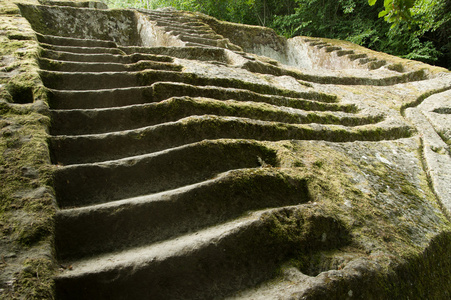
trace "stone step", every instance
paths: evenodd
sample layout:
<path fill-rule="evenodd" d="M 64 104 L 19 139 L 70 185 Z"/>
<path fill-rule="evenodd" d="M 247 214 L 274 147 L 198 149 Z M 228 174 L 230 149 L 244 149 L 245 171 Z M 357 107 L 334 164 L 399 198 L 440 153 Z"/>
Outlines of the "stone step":
<path fill-rule="evenodd" d="M 103 53 L 112 54 L 125 55 L 125 53 L 121 50 L 117 48 L 94 47 L 90 47 L 70 46 L 65 46 L 55 45 L 40 43 L 40 45 L 42 48 L 51 50 L 59 52 L 78 53 L 89 54 L 105 54 Z"/>
<path fill-rule="evenodd" d="M 122 64 L 124 63 L 101 62 L 77 62 L 53 60 L 43 58 L 39 58 L 39 67 L 44 70 L 64 72 L 119 72 L 128 71 L 132 72 L 145 70 L 148 69 L 159 70 L 180 71 L 182 70 L 182 66 L 171 63 L 165 62 L 145 60 L 140 60 L 136 63 Z"/>
<path fill-rule="evenodd" d="M 168 56 L 174 58 L 186 59 L 191 60 L 204 61 L 213 62 L 211 61 L 219 62 L 227 64 L 229 61 L 228 54 L 226 54 L 224 49 L 211 47 L 206 49 L 203 44 L 202 47 L 180 47 L 176 46 L 168 47 L 149 47 L 129 46 L 125 47 L 121 46 L 120 49 L 126 53 L 130 55 L 138 53 L 143 54 L 151 54 L 155 55 Z"/>
<path fill-rule="evenodd" d="M 64 261 L 78 259 L 82 257 L 147 245 L 231 220 L 242 216 L 245 212 L 272 207 L 280 207 L 299 204 L 308 202 L 309 198 L 306 183 L 307 178 L 294 178 L 284 172 L 271 168 L 254 168 L 229 171 L 209 180 L 169 191 L 146 196 L 136 197 L 88 207 L 60 210 L 55 217 L 55 245 L 60 260 Z"/>
<path fill-rule="evenodd" d="M 326 125 L 313 123 L 309 124 L 290 124 L 264 121 L 234 117 L 220 117 L 212 115 L 205 115 L 201 116 L 191 116 L 179 120 L 141 128 L 111 133 L 70 136 L 63 135 L 51 137 L 49 143 L 52 149 L 52 162 L 62 165 L 96 162 L 117 159 L 137 155 L 141 155 L 187 144 L 199 142 L 208 139 L 250 139 L 260 141 L 303 140 L 322 140 L 338 142 L 387 140 L 408 137 L 412 134 L 411 128 L 405 124 L 392 124 L 388 126 L 383 122 L 377 125 L 367 125 L 352 127 L 347 127 L 340 125 Z"/>
<path fill-rule="evenodd" d="M 122 107 L 92 109 L 51 110 L 52 121 L 51 134 L 56 135 L 69 135 L 92 134 L 129 130 L 161 123 L 172 122 L 193 115 L 203 115 L 232 116 L 267 121 L 295 124 L 317 123 L 324 124 L 340 124 L 346 126 L 355 126 L 377 122 L 382 120 L 382 116 L 377 115 L 371 116 L 358 115 L 351 113 L 311 112 L 268 104 L 245 101 L 225 100 L 217 100 L 209 98 L 173 97 L 156 103 L 140 104 Z"/>
<path fill-rule="evenodd" d="M 260 167 L 260 160 L 274 166 L 277 162 L 274 151 L 255 141 L 233 140 L 218 140 L 216 141 L 204 141 L 192 144 L 185 143 L 181 146 L 153 153 L 100 163 L 82 164 L 60 167 L 56 169 L 54 176 L 54 185 L 58 204 L 60 208 L 79 207 L 161 192 L 204 181 L 210 179 L 220 173 L 234 169 Z M 119 148 L 121 144 L 111 144 L 110 147 Z"/>
<path fill-rule="evenodd" d="M 228 40 L 221 38 L 223 39 L 211 38 L 204 38 L 191 35 L 178 35 L 179 39 L 185 42 L 187 42 L 204 45 L 216 47 L 220 47 L 224 44 L 228 42 Z"/>
<path fill-rule="evenodd" d="M 185 76 L 181 75 L 177 72 L 169 71 L 149 71 L 135 72 L 129 72 L 125 71 L 121 72 L 68 72 L 40 71 L 41 77 L 45 86 L 52 89 L 65 90 L 89 90 L 104 89 L 119 88 L 139 86 L 146 86 L 158 81 L 182 81 Z"/>
<path fill-rule="evenodd" d="M 360 53 L 356 53 L 358 54 L 354 54 L 348 55 L 348 57 L 349 59 L 354 60 L 365 58 L 369 57 L 366 55 L 368 54 Z"/>
<path fill-rule="evenodd" d="M 182 25 L 189 24 L 194 24 L 193 28 L 199 24 L 207 25 L 198 19 L 184 15 L 168 15 L 166 16 L 161 16 L 153 19 L 158 22 L 160 21 L 177 23 Z"/>
<path fill-rule="evenodd" d="M 76 62 L 101 62 L 122 63 L 126 64 L 131 63 L 135 63 L 141 60 L 145 60 L 165 62 L 173 62 L 174 58 L 164 55 L 141 53 L 137 53 L 126 55 L 121 55 L 105 53 L 91 54 L 83 53 L 79 53 L 61 52 L 45 49 L 42 52 L 41 57 L 49 59 L 56 60 Z"/>
<path fill-rule="evenodd" d="M 170 31 L 171 34 L 177 36 L 181 39 L 183 40 L 185 38 L 199 39 L 214 40 L 224 40 L 224 37 L 220 35 L 216 34 L 210 34 L 192 33 L 184 31 Z"/>
<path fill-rule="evenodd" d="M 202 37 L 219 37 L 223 38 L 224 37 L 220 35 L 215 32 L 211 29 L 190 29 L 177 27 L 165 26 L 165 30 L 169 33 L 174 34 L 172 35 L 189 34 L 198 35 Z"/>
<path fill-rule="evenodd" d="M 371 70 L 379 69 L 380 68 L 387 65 L 387 62 L 384 60 L 376 60 L 378 61 L 369 62 L 368 65 L 368 69 Z"/>
<path fill-rule="evenodd" d="M 379 60 L 378 59 L 374 57 L 367 57 L 359 59 L 359 64 L 366 64 L 371 62 L 375 62 Z"/>
<path fill-rule="evenodd" d="M 200 47 L 207 48 L 212 47 L 214 46 L 203 44 L 191 42 L 186 42 L 185 45 L 185 47 Z"/>
<path fill-rule="evenodd" d="M 343 76 L 338 73 L 335 75 L 319 75 L 316 73 L 301 73 L 293 74 L 294 77 L 300 80 L 322 84 L 349 85 L 381 86 L 388 86 L 422 80 L 426 80 L 427 76 L 428 76 L 424 69 L 420 69 L 414 71 L 402 73 L 391 71 L 390 70 L 387 76 L 374 75 L 370 73 L 362 76 Z M 360 64 L 366 64 L 369 70 L 374 62 L 376 67 L 379 63 L 377 60 L 371 60 Z M 335 71 L 331 71 L 328 73 L 332 73 Z"/>
<path fill-rule="evenodd" d="M 88 47 L 97 47 L 112 48 L 116 48 L 117 46 L 116 42 L 105 40 L 83 39 L 69 37 L 46 35 L 36 33 L 37 38 L 40 43 L 55 45 L 64 46 Z"/>
<path fill-rule="evenodd" d="M 333 46 L 326 46 L 325 49 L 325 51 L 329 53 L 330 52 L 339 51 L 343 49 L 341 47 Z"/>
<path fill-rule="evenodd" d="M 196 86 L 188 84 L 172 82 L 158 82 L 149 86 L 114 89 L 94 90 L 89 90 L 85 91 L 81 90 L 71 91 L 49 90 L 48 95 L 50 107 L 54 109 L 86 109 L 116 107 L 156 102 L 168 99 L 172 97 L 181 97 L 185 96 L 196 97 L 204 97 L 219 100 L 226 100 L 233 99 L 239 101 L 261 102 L 279 106 L 290 107 L 304 110 L 357 112 L 355 105 L 332 103 L 336 100 L 332 95 L 310 91 L 302 93 L 298 91 L 297 98 L 259 93 L 243 89 L 212 86 Z"/>
<path fill-rule="evenodd" d="M 157 19 L 157 24 L 163 23 L 171 25 L 174 25 L 187 28 L 191 28 L 195 29 L 202 28 L 210 28 L 210 26 L 200 21 L 196 20 L 187 19 L 183 21 L 171 19 L 169 18 L 164 18 L 160 19 Z"/>
<path fill-rule="evenodd" d="M 43 0 L 45 1 L 39 1 L 41 2 L 43 7 L 48 6 L 57 6 L 62 7 L 66 6 L 67 7 L 91 9 L 108 9 L 108 6 L 104 3 L 100 1 L 66 1 L 62 0 L 52 1 L 47 1 Z"/>
<path fill-rule="evenodd" d="M 336 52 L 338 57 L 342 56 L 355 54 L 354 50 L 340 50 Z"/>
<path fill-rule="evenodd" d="M 279 88 L 261 83 L 248 82 L 232 78 L 210 77 L 204 77 L 194 73 L 183 73 L 171 71 L 159 70 L 147 70 L 138 72 L 104 72 L 100 73 L 92 72 L 67 72 L 41 71 L 40 74 L 45 86 L 51 89 L 62 90 L 95 90 L 121 88 L 143 86 L 147 86 L 157 82 L 170 82 L 183 83 L 201 86 L 211 86 L 228 88 L 245 89 L 254 92 L 263 94 L 299 98 L 305 97 L 309 95 L 314 95 L 315 100 L 327 102 L 338 102 L 337 96 L 320 93 L 316 93 L 302 92 Z"/>
<path fill-rule="evenodd" d="M 212 299 L 221 298 L 231 293 L 273 278 L 281 262 L 286 259 L 292 245 L 289 241 L 273 238 L 271 234 L 271 214 L 275 214 L 283 209 L 276 209 L 256 212 L 243 218 L 149 246 L 68 263 L 71 267 L 55 279 L 56 299 Z"/>
<path fill-rule="evenodd" d="M 157 26 L 163 27 L 183 29 L 194 30 L 211 30 L 211 27 L 204 23 L 199 22 L 192 24 L 194 23 L 182 23 L 176 22 L 169 20 L 156 20 L 157 24 Z"/>

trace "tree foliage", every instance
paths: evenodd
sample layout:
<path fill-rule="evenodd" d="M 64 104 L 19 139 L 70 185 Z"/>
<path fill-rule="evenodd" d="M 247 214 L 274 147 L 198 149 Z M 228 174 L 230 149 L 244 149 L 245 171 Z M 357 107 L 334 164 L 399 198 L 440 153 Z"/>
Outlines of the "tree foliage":
<path fill-rule="evenodd" d="M 384 17 L 387 22 L 392 23 L 398 23 L 402 21 L 402 20 L 409 21 L 412 19 L 412 14 L 411 9 L 413 8 L 415 0 L 384 0 L 384 10 L 379 12 L 378 17 Z M 372 6 L 376 5 L 377 0 L 368 0 L 369 5 Z"/>
<path fill-rule="evenodd" d="M 128 0 L 124 1 L 114 0 L 107 0 L 111 6 L 131 6 L 152 9 L 169 6 L 184 10 L 197 11 L 207 14 L 222 20 L 270 27 L 280 34 L 290 38 L 297 35 L 324 37 L 343 39 L 380 51 L 407 58 L 414 59 L 451 68 L 451 0 Z"/>

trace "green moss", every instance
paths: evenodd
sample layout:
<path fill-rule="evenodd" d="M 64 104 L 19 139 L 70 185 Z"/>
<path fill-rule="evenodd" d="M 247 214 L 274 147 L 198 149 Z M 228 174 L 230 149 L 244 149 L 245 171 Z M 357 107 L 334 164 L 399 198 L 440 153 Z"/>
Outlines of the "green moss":
<path fill-rule="evenodd" d="M 3 234 L 4 241 L 10 243 L 15 249 L 30 250 L 44 243 L 50 244 L 53 234 L 53 216 L 55 212 L 54 198 L 48 185 L 51 179 L 51 168 L 46 140 L 47 136 L 46 130 L 49 123 L 49 118 L 34 111 L 31 105 L 19 105 L 9 104 L 2 102 L 0 106 L 0 112 L 4 124 L 0 130 L 0 151 L 2 155 L 0 159 L 0 179 L 2 186 L 0 193 L 0 230 Z M 40 283 L 48 280 L 41 277 L 41 281 L 24 276 L 24 282 L 19 282 L 15 288 L 14 295 L 24 297 L 28 299 L 47 299 L 48 297 L 40 298 L 40 295 L 51 293 L 51 290 L 44 291 L 46 287 Z M 42 272 L 44 272 L 45 265 L 42 265 Z"/>
<path fill-rule="evenodd" d="M 423 171 L 418 174 L 409 174 L 393 165 L 382 163 L 378 159 L 368 158 L 364 161 L 356 162 L 338 147 L 330 147 L 325 143 L 299 142 L 279 142 L 278 158 L 282 167 L 292 168 L 293 172 L 311 172 L 307 185 L 312 203 L 299 209 L 298 212 L 275 217 L 273 231 L 276 238 L 285 240 L 290 243 L 297 240 L 308 245 L 308 249 L 292 246 L 291 263 L 305 273 L 313 276 L 331 269 L 340 270 L 346 268 L 348 261 L 355 259 L 364 259 L 369 263 L 354 280 L 347 277 L 331 279 L 327 287 L 328 295 L 337 295 L 338 300 L 350 290 L 354 290 L 354 296 L 367 298 L 380 293 L 382 299 L 394 297 L 398 299 L 424 299 L 429 288 L 438 300 L 450 294 L 449 289 L 440 290 L 440 286 L 451 279 L 450 267 L 451 261 L 446 253 L 451 245 L 451 225 L 439 208 L 437 201 L 428 186 L 426 176 Z M 368 186 L 364 192 L 357 187 L 352 174 L 361 174 L 364 173 Z M 340 241 L 321 248 L 320 238 L 331 235 L 343 237 Z M 310 299 L 321 299 L 322 291 L 313 290 L 306 296 Z M 319 218 L 312 218 L 311 227 L 307 226 L 306 216 L 315 216 Z M 422 237 L 421 229 L 431 232 L 429 238 Z M 430 218 L 426 223 L 422 218 L 425 208 Z M 397 151 L 413 151 L 400 145 Z M 307 228 L 312 228 L 310 236 L 306 235 Z M 424 244 L 426 240 L 431 241 L 430 245 Z M 420 153 L 414 155 L 420 159 Z M 390 201 L 397 201 L 394 206 Z M 435 275 L 422 276 L 427 273 Z M 365 143 L 368 148 L 371 143 Z"/>
<path fill-rule="evenodd" d="M 447 91 L 447 90 L 451 89 L 451 86 L 447 86 L 437 89 L 433 89 L 426 92 L 417 97 L 414 101 L 407 103 L 403 104 L 400 109 L 402 115 L 405 116 L 405 111 L 406 109 L 411 107 L 415 107 L 419 105 L 427 98 L 435 94 L 436 94 Z"/>
<path fill-rule="evenodd" d="M 25 260 L 22 271 L 19 273 L 16 284 L 17 290 L 13 292 L 12 299 L 28 299 L 33 300 L 50 299 L 54 299 L 52 291 L 53 291 L 54 285 L 53 279 L 55 267 L 52 261 L 48 259 L 41 258 L 37 259 L 29 259 Z"/>
<path fill-rule="evenodd" d="M 12 248 L 18 258 L 10 258 L 7 265 L 3 265 L 6 274 L 15 274 L 14 278 L 1 277 L 2 279 L 14 281 L 13 289 L 4 291 L 10 299 L 52 299 L 52 279 L 54 267 L 50 259 L 44 257 L 48 256 L 53 233 L 53 218 L 55 208 L 52 190 L 48 185 L 51 179 L 51 169 L 47 144 L 47 132 L 50 121 L 48 117 L 37 112 L 33 103 L 37 100 L 46 101 L 46 93 L 38 74 L 37 58 L 39 54 L 39 49 L 33 33 L 24 19 L 17 16 L 11 17 L 2 16 L 0 20 L 0 28 L 5 34 L 0 37 L 0 56 L 10 58 L 10 63 L 4 67 L 5 75 L 0 81 L 0 145 L 0 216 L 0 231 L 2 235 L 2 252 Z M 35 258 L 22 261 L 23 256 Z M 19 273 L 17 268 L 23 268 Z"/>

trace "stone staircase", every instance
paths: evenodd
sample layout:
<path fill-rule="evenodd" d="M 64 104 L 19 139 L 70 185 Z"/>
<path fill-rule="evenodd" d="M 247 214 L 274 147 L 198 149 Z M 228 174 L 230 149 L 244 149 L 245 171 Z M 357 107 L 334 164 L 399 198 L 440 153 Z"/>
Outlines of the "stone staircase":
<path fill-rule="evenodd" d="M 281 243 L 275 244 L 270 238 L 267 226 L 260 216 L 271 212 L 270 207 L 282 207 L 309 201 L 304 179 L 290 178 L 283 174 L 274 177 L 274 170 L 261 168 L 262 163 L 277 165 L 274 151 L 257 142 L 242 139 L 284 139 L 289 137 L 271 132 L 272 123 L 290 119 L 292 123 L 303 123 L 301 111 L 296 115 L 277 108 L 280 102 L 289 103 L 293 106 L 325 111 L 336 111 L 350 124 L 367 122 L 364 118 L 355 115 L 353 106 L 301 98 L 296 92 L 289 93 L 291 97 L 280 96 L 284 92 L 253 84 L 249 89 L 239 89 L 240 82 L 197 77 L 181 72 L 182 66 L 175 63 L 172 56 L 143 53 L 126 54 L 110 41 L 78 39 L 37 34 L 43 50 L 39 63 L 42 69 L 41 78 L 50 90 L 52 121 L 50 144 L 54 162 L 60 166 L 56 171 L 54 184 L 60 209 L 56 217 L 55 247 L 62 266 L 70 270 L 56 279 L 56 294 L 59 299 L 149 299 L 215 298 L 271 278 L 288 249 Z M 252 104 L 238 102 L 248 100 L 270 103 L 275 113 L 267 115 L 265 109 L 250 111 Z M 330 118 L 318 112 L 318 120 Z M 225 104 L 226 99 L 234 99 L 233 103 Z M 257 186 L 248 192 L 248 185 Z"/>
<path fill-rule="evenodd" d="M 211 27 L 192 16 L 187 16 L 183 12 L 179 12 L 171 9 L 152 11 L 144 10 L 138 10 L 147 16 L 166 32 L 183 42 L 184 46 L 191 47 L 219 47 L 234 50 L 242 50 L 239 46 L 235 45 L 221 35 L 216 33 Z"/>
<path fill-rule="evenodd" d="M 262 79 L 268 72 L 232 66 L 225 56 L 232 54 L 264 66 L 269 63 L 249 58 L 242 49 L 214 31 L 210 26 L 176 11 L 142 11 L 149 19 L 183 44 L 179 47 L 120 45 L 114 41 L 63 35 L 50 35 L 43 31 L 35 33 L 42 49 L 39 60 L 42 81 L 47 88 L 52 120 L 49 142 L 53 162 L 56 166 L 54 185 L 59 208 L 55 222 L 55 250 L 62 270 L 55 280 L 57 299 L 213 299 L 226 297 L 274 278 L 282 264 L 290 258 L 294 250 L 291 240 L 273 238 L 273 216 L 280 214 L 290 215 L 312 201 L 306 177 L 295 176 L 280 168 L 280 159 L 274 143 L 287 140 L 324 140 L 334 142 L 388 140 L 411 136 L 411 128 L 402 122 L 394 122 L 376 109 L 364 111 L 353 103 L 341 103 L 339 95 L 316 90 L 295 79 L 288 88 L 277 83 L 272 85 Z M 313 224 L 324 225 L 336 239 L 325 246 L 310 242 L 309 249 L 332 249 L 347 242 L 340 227 L 332 218 L 314 218 Z M 356 54 L 342 51 L 341 56 Z M 362 62 L 363 56 L 354 56 Z"/>

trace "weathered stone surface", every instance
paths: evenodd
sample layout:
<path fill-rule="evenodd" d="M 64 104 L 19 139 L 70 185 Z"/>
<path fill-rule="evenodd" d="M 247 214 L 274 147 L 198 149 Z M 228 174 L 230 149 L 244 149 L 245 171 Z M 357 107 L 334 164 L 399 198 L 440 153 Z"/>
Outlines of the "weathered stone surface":
<path fill-rule="evenodd" d="M 2 53 L 2 124 L 2 178 L 9 178 L 2 195 L 2 231 L 6 232 L 8 220 L 35 223 L 36 213 L 43 213 L 47 225 L 53 210 L 51 184 L 57 200 L 54 233 L 41 224 L 44 231 L 25 240 L 39 251 L 31 268 L 20 256 L 28 253 L 17 246 L 12 232 L 5 235 L 2 289 L 2 295 L 50 297 L 52 259 L 42 257 L 50 235 L 54 237 L 55 259 L 60 267 L 54 274 L 56 299 L 371 299 L 449 299 L 451 295 L 451 222 L 451 166 L 450 149 L 451 73 L 447 70 L 378 53 L 347 42 L 318 38 L 297 37 L 288 41 L 266 28 L 222 22 L 201 14 L 169 10 L 110 10 L 95 2 L 44 1 L 18 5 L 34 31 L 14 9 L 4 17 L 7 47 Z M 30 158 L 15 166 L 19 179 L 4 171 L 11 167 L 12 156 L 39 137 L 40 155 L 22 152 Z M 19 201 L 37 201 L 41 205 L 32 209 L 15 207 Z M 40 268 L 46 270 L 45 285 L 39 292 Z M 26 81 L 22 76 L 26 67 L 32 71 Z M 15 184 L 21 180 L 31 181 L 31 186 Z M 32 281 L 36 288 L 23 288 Z M 25 265 L 21 273 L 15 273 L 21 264 Z M 48 148 L 41 142 L 48 137 Z M 14 39 L 23 41 L 15 47 Z M 48 166 L 49 155 L 54 166 Z"/>

